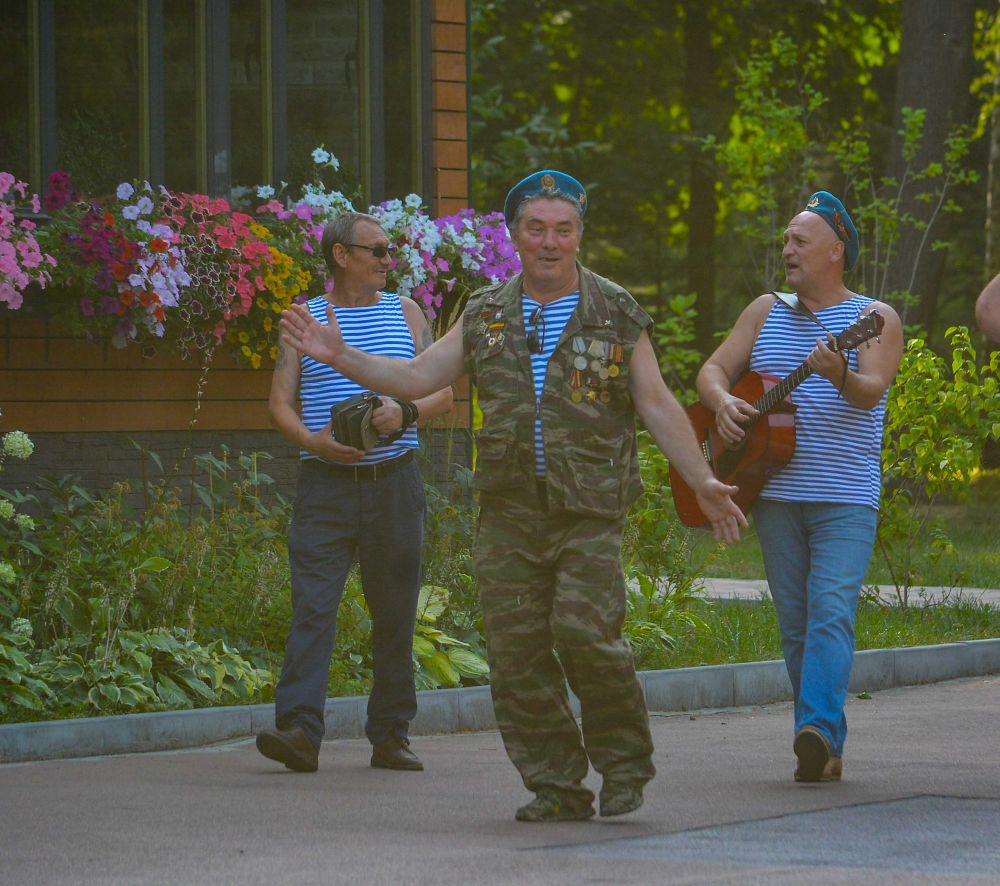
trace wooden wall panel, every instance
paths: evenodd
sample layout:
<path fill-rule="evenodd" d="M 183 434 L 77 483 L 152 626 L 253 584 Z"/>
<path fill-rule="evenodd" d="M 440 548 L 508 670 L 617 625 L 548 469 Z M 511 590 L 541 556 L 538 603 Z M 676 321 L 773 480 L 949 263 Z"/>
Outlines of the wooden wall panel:
<path fill-rule="evenodd" d="M 0 430 L 18 429 L 29 432 L 120 431 L 183 431 L 193 426 L 199 430 L 270 430 L 267 403 L 271 377 L 270 368 L 252 369 L 238 366 L 222 349 L 214 357 L 199 398 L 198 391 L 202 368 L 169 353 L 146 358 L 135 345 L 121 350 L 75 339 L 37 319 L 12 317 L 0 322 Z M 469 428 L 471 417 L 468 380 L 463 378 L 456 386 L 456 403 L 451 415 L 430 421 L 433 428 Z"/>
<path fill-rule="evenodd" d="M 467 88 L 468 52 L 468 29 L 465 0 L 434 0 L 432 29 L 433 141 L 433 205 L 436 216 L 452 214 L 469 205 L 469 164 Z"/>

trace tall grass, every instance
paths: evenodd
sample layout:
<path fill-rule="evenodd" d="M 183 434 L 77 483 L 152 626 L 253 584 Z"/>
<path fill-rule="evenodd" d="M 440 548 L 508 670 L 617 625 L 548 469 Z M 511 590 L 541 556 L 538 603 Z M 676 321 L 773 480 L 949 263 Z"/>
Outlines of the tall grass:
<path fill-rule="evenodd" d="M 918 551 L 914 563 L 919 585 L 948 588 L 1000 588 L 1000 535 L 997 531 L 997 521 L 1000 514 L 1000 471 L 988 471 L 978 475 L 965 501 L 952 501 L 936 506 L 934 512 L 951 543 L 951 550 L 936 559 L 930 551 Z M 741 579 L 764 579 L 764 570 L 751 514 L 751 527 L 743 533 L 741 544 L 719 549 L 711 564 L 711 577 Z M 866 577 L 868 585 L 887 585 L 893 582 L 884 559 L 876 547 Z M 695 543 L 696 549 L 708 549 L 714 547 L 711 537 L 699 532 Z"/>

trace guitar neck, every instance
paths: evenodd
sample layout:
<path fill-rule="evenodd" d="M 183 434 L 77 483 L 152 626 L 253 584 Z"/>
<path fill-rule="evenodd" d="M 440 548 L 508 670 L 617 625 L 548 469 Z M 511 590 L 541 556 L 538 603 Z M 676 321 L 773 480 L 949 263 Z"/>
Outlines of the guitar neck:
<path fill-rule="evenodd" d="M 753 427 L 760 419 L 768 414 L 784 400 L 793 390 L 813 373 L 807 362 L 803 362 L 799 367 L 770 389 L 752 405 L 760 414 L 747 423 L 747 428 Z"/>

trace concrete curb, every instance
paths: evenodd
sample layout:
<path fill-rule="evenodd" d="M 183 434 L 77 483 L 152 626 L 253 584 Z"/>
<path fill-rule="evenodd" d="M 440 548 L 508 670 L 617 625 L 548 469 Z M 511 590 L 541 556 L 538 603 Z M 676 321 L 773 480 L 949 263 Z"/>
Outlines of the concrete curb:
<path fill-rule="evenodd" d="M 247 737 L 273 724 L 273 705 L 265 704 L 0 725 L 0 764 L 38 760 L 181 749 Z M 650 711 L 659 712 L 747 706 L 791 699 L 791 689 L 783 661 L 771 661 L 639 672 Z M 860 651 L 855 654 L 849 692 L 871 691 L 1000 672 L 1000 638 L 919 647 Z M 418 712 L 411 726 L 411 735 L 496 729 L 489 686 L 418 692 Z M 327 739 L 364 737 L 366 697 L 328 699 L 326 709 Z"/>

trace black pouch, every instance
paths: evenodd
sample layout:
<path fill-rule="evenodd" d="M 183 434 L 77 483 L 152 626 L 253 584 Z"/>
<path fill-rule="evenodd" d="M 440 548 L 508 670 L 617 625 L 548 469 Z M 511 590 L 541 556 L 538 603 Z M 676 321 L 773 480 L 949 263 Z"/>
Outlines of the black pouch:
<path fill-rule="evenodd" d="M 370 391 L 366 391 L 338 403 L 331 407 L 331 415 L 333 435 L 337 442 L 364 451 L 372 450 L 380 436 L 371 423 L 374 410 L 381 405 L 380 397 Z"/>

